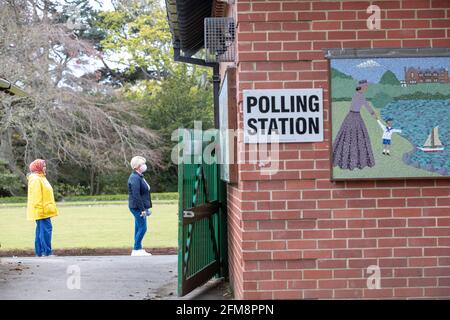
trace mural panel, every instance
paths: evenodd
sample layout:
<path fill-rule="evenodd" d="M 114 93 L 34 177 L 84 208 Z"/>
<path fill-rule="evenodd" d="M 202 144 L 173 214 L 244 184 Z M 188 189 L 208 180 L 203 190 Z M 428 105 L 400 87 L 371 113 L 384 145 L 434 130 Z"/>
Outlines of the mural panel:
<path fill-rule="evenodd" d="M 450 57 L 409 57 L 405 58 L 334 59 L 330 61 L 331 72 L 332 174 L 332 179 L 374 179 L 397 178 L 448 178 L 450 174 Z"/>

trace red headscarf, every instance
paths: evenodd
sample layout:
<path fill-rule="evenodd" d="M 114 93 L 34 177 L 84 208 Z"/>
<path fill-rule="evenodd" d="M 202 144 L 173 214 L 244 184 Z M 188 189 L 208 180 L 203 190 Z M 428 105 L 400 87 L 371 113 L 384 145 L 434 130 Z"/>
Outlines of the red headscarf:
<path fill-rule="evenodd" d="M 43 169 L 45 165 L 45 160 L 40 159 L 36 159 L 30 164 L 29 168 L 31 173 L 43 173 Z"/>

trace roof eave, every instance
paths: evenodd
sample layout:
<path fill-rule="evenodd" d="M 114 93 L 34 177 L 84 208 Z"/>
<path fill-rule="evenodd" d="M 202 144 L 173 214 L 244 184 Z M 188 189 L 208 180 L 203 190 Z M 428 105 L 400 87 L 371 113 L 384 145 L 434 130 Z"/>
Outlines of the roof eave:
<path fill-rule="evenodd" d="M 204 47 L 204 18 L 212 16 L 213 0 L 165 0 L 168 20 L 174 43 L 178 42 L 180 48 L 186 56 L 192 56 Z"/>

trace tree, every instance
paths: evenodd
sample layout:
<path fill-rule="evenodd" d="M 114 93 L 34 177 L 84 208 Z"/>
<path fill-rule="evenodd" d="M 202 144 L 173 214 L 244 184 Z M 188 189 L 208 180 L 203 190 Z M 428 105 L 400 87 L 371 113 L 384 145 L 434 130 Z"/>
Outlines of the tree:
<path fill-rule="evenodd" d="M 380 91 L 375 94 L 373 99 L 371 101 L 375 108 L 383 108 L 388 104 L 393 101 L 393 98 L 384 92 L 382 91 Z"/>
<path fill-rule="evenodd" d="M 19 189 L 21 186 L 19 182 L 19 180 L 17 176 L 11 173 L 7 166 L 9 165 L 4 161 L 0 159 L 0 196 L 8 195 L 12 193 L 14 193 L 15 189 Z"/>
<path fill-rule="evenodd" d="M 108 71 L 108 79 L 112 79 L 117 84 L 123 85 L 129 100 L 138 106 L 149 128 L 157 132 L 161 138 L 159 149 L 162 153 L 162 167 L 151 171 L 152 188 L 161 191 L 175 191 L 177 184 L 177 167 L 171 162 L 170 153 L 176 142 L 171 141 L 171 133 L 178 128 L 193 128 L 194 120 L 202 121 L 203 129 L 213 128 L 213 100 L 211 79 L 212 75 L 210 68 L 189 65 L 173 62 L 173 56 L 172 39 L 167 21 L 166 13 L 161 6 L 159 1 L 153 0 L 145 1 L 143 6 L 141 1 L 116 1 L 116 10 L 112 12 L 102 12 L 96 25 L 106 36 L 100 43 L 103 56 L 116 61 L 115 65 L 105 63 L 105 67 Z"/>
<path fill-rule="evenodd" d="M 116 10 L 98 13 L 94 26 L 104 35 L 97 48 L 102 52 L 103 73 L 111 82 L 123 84 L 127 82 L 134 85 L 141 80 L 161 80 L 168 76 L 174 65 L 172 58 L 173 52 L 170 33 L 165 10 L 162 8 L 159 0 L 134 1 L 130 0 L 113 1 Z"/>
<path fill-rule="evenodd" d="M 395 85 L 400 85 L 400 82 L 396 76 L 392 71 L 388 70 L 382 76 L 379 82 L 380 84 Z"/>
<path fill-rule="evenodd" d="M 353 77 L 342 72 L 337 69 L 333 68 L 331 68 L 331 78 L 337 78 L 353 80 Z"/>
<path fill-rule="evenodd" d="M 194 128 L 194 121 L 201 121 L 203 131 L 214 127 L 213 101 L 212 86 L 211 82 L 202 82 L 200 78 L 206 78 L 209 74 L 210 70 L 203 68 L 189 66 L 185 64 L 180 64 L 179 68 L 175 69 L 171 76 L 161 83 L 161 88 L 154 94 L 143 97 L 141 103 L 143 112 L 147 121 L 149 127 L 159 133 L 163 142 L 161 146 L 164 167 L 155 171 L 153 182 L 159 190 L 176 191 L 177 182 L 177 166 L 171 162 L 171 154 L 172 148 L 179 142 L 171 140 L 172 133 L 179 128 Z M 205 73 L 204 77 L 198 78 L 198 74 L 201 70 Z"/>
<path fill-rule="evenodd" d="M 104 83 L 98 83 L 102 76 L 95 70 L 78 75 L 75 66 L 86 65 L 92 59 L 98 57 L 99 53 L 91 42 L 79 38 L 80 33 L 65 24 L 66 18 L 59 8 L 61 1 L 57 2 L 34 0 L 0 1 L 0 74 L 24 88 L 29 93 L 30 98 L 22 98 L 10 97 L 0 92 L 0 155 L 8 164 L 9 170 L 20 177 L 23 183 L 26 183 L 25 173 L 29 162 L 38 157 L 47 159 L 50 164 L 50 175 L 57 177 L 58 166 L 63 163 L 83 168 L 89 172 L 91 188 L 93 193 L 95 181 L 102 172 L 113 170 L 119 166 L 128 166 L 128 161 L 131 155 L 140 154 L 149 159 L 151 164 L 157 167 L 160 162 L 160 155 L 156 148 L 159 140 L 157 135 L 143 126 L 143 122 L 132 105 L 123 97 L 122 92 Z"/>

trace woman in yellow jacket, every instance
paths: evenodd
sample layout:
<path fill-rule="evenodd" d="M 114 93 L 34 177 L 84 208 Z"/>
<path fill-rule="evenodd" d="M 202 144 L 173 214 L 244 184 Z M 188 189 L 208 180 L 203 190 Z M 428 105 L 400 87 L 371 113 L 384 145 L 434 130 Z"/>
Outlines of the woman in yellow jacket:
<path fill-rule="evenodd" d="M 27 215 L 28 220 L 36 220 L 36 226 L 35 251 L 36 256 L 48 256 L 52 254 L 51 240 L 52 236 L 52 229 L 51 218 L 58 215 L 52 187 L 46 178 L 46 165 L 45 161 L 41 159 L 37 159 L 30 164 L 30 173 L 28 176 L 28 192 Z"/>

